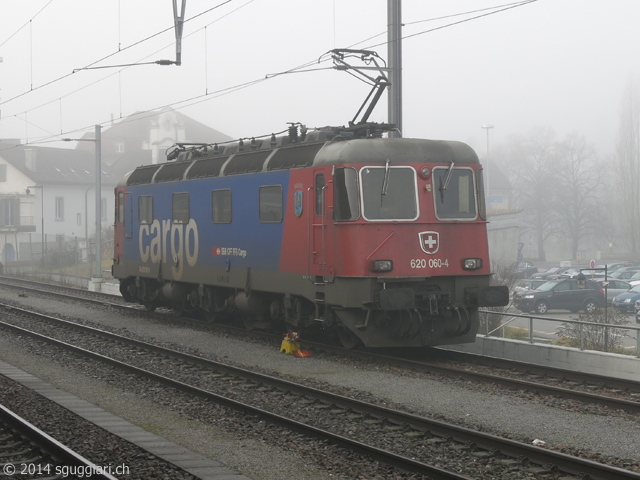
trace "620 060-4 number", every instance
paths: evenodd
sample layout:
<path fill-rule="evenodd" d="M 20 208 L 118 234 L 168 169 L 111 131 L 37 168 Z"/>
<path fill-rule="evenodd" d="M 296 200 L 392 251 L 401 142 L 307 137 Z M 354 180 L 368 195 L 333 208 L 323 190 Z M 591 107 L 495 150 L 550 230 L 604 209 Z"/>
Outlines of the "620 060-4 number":
<path fill-rule="evenodd" d="M 435 259 L 411 259 L 410 263 L 410 267 L 414 269 L 429 268 L 441 268 L 449 266 L 448 259 Z"/>

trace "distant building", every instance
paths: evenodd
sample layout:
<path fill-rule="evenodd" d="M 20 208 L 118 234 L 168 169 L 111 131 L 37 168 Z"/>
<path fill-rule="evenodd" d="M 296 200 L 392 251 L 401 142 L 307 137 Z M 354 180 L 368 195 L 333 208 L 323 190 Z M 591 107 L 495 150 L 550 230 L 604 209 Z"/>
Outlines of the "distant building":
<path fill-rule="evenodd" d="M 39 260 L 45 255 L 70 251 L 86 260 L 89 250 L 91 237 L 95 237 L 95 154 L 94 131 L 83 136 L 74 149 L 22 145 L 19 140 L 0 139 L 0 262 Z M 169 108 L 156 112 L 137 113 L 103 128 L 101 132 L 101 228 L 105 229 L 113 225 L 114 205 L 113 189 L 124 174 L 143 164 L 163 162 L 165 149 L 178 142 L 210 143 L 223 142 L 231 138 Z M 113 247 L 108 244 L 103 246 L 105 250 Z"/>

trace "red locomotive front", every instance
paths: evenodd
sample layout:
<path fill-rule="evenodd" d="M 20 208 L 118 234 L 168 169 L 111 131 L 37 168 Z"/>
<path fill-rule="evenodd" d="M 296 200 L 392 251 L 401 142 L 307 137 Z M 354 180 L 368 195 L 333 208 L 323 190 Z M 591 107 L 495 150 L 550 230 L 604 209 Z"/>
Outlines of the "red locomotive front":
<path fill-rule="evenodd" d="M 367 345 L 428 345 L 472 341 L 478 327 L 478 306 L 504 305 L 508 298 L 505 287 L 490 287 L 490 269 L 482 181 L 482 169 L 474 152 L 462 143 L 409 139 L 368 139 L 333 142 L 321 149 L 314 163 L 313 185 L 308 186 L 309 213 L 298 220 L 291 218 L 284 235 L 281 271 L 298 272 L 306 268 L 307 280 L 314 284 L 313 297 L 323 301 L 315 303 L 322 320 L 339 322 L 355 337 Z M 306 183 L 298 178 L 298 191 L 302 193 Z M 308 254 L 306 266 L 299 260 Z"/>

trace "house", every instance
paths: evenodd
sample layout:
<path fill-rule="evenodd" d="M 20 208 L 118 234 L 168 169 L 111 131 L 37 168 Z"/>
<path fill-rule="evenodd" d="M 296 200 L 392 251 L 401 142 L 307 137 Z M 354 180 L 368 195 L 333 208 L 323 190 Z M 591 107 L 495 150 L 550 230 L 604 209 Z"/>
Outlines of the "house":
<path fill-rule="evenodd" d="M 14 261 L 41 260 L 46 253 L 86 250 L 89 237 L 95 234 L 95 154 L 71 149 L 23 145 L 16 141 L 0 140 L 0 231 L 1 261 L 5 264 Z M 113 213 L 113 202 L 109 202 L 109 191 L 102 192 L 101 211 L 102 223 L 108 225 L 112 223 Z M 115 185 L 116 179 L 110 172 L 101 169 L 102 185 Z"/>
<path fill-rule="evenodd" d="M 49 260 L 53 257 L 65 262 L 70 259 L 88 259 L 91 240 L 96 231 L 95 184 L 96 159 L 95 150 L 95 130 L 81 138 L 74 149 L 56 148 L 21 144 L 19 140 L 0 140 L 0 262 L 5 264 L 16 261 Z M 163 162 L 165 150 L 176 143 L 213 143 L 229 141 L 229 137 L 169 108 L 160 111 L 137 113 L 101 129 L 101 197 L 100 214 L 102 232 L 109 231 L 115 215 L 113 191 L 119 180 L 128 172 L 140 165 Z M 112 245 L 108 240 L 102 242 L 103 257 L 108 256 Z"/>

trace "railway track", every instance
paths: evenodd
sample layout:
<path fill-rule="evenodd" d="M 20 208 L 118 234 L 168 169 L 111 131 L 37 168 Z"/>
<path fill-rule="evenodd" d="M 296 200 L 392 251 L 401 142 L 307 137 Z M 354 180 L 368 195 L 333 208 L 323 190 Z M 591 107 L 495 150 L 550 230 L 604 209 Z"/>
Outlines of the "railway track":
<path fill-rule="evenodd" d="M 515 391 L 527 391 L 533 394 L 552 396 L 606 408 L 612 411 L 623 411 L 635 414 L 640 413 L 640 382 L 523 363 L 504 359 L 493 359 L 459 352 L 426 350 L 419 349 L 417 353 L 398 351 L 391 355 L 381 355 L 366 351 L 355 351 L 313 342 L 304 342 L 312 348 L 341 355 L 347 355 L 351 358 L 368 362 L 374 361 L 386 366 L 411 369 L 417 372 L 438 375 L 449 378 L 458 378 L 478 383 L 494 384 Z M 114 308 L 126 312 L 140 313 L 141 308 L 128 306 L 120 298 L 97 292 L 90 292 L 73 288 L 5 277 L 0 277 L 0 284 L 37 294 L 55 295 L 61 298 L 85 301 Z M 159 313 L 156 318 L 172 321 L 192 323 L 200 328 L 206 325 L 212 328 L 230 331 L 245 335 L 260 336 L 279 344 L 282 337 L 259 332 L 248 332 L 233 327 L 208 324 L 192 319 L 177 319 L 174 315 Z"/>
<path fill-rule="evenodd" d="M 2 471 L 1 478 L 9 478 L 14 477 L 22 479 L 53 478 L 64 478 L 73 479 L 89 477 L 104 480 L 118 480 L 108 472 L 111 467 L 98 466 L 67 447 L 5 407 L 0 404 L 0 467 Z"/>
<path fill-rule="evenodd" d="M 620 468 L 568 455 L 362 401 L 206 359 L 48 316 L 5 305 L 5 311 L 11 320 L 0 323 L 1 328 L 27 335 L 152 380 L 180 392 L 222 405 L 256 418 L 343 448 L 406 471 L 428 476 L 433 479 L 484 478 L 480 475 L 490 469 L 492 475 L 502 471 L 511 478 L 558 478 L 567 474 L 579 476 L 588 474 L 591 479 L 629 478 L 640 479 L 640 474 Z M 459 465 L 468 465 L 467 471 L 461 471 Z M 447 460 L 455 467 L 447 469 Z"/>

